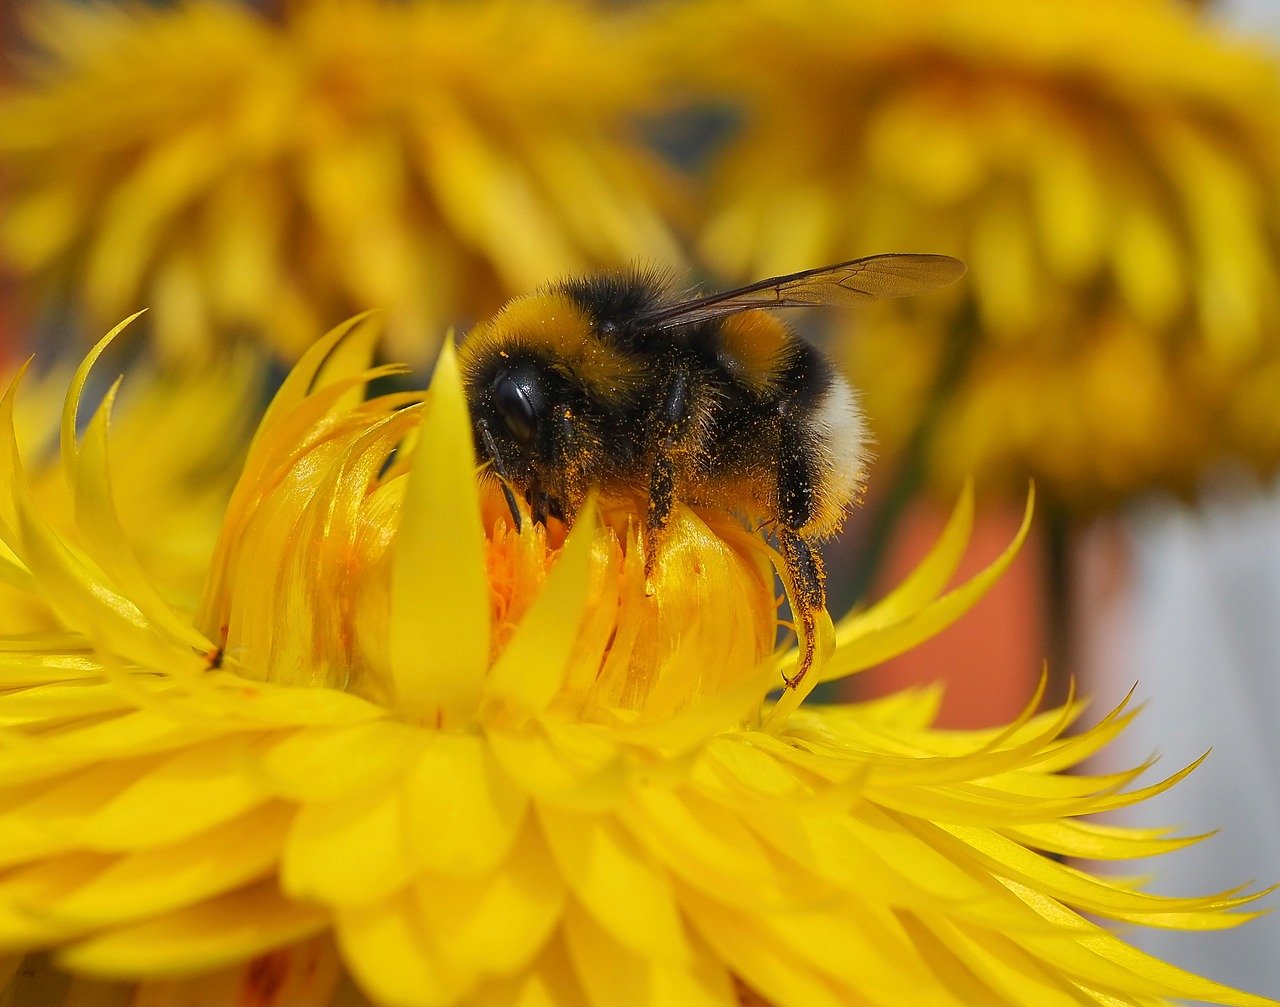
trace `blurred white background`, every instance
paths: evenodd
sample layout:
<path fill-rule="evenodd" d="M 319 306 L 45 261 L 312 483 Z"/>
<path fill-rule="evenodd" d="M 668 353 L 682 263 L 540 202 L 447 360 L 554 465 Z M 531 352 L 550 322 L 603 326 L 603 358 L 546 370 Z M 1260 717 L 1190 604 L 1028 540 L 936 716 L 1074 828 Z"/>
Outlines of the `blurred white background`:
<path fill-rule="evenodd" d="M 1094 585 L 1101 603 L 1090 617 L 1084 665 L 1098 714 L 1113 706 L 1135 679 L 1146 710 L 1106 754 L 1106 769 L 1120 769 L 1159 753 L 1161 765 L 1147 777 L 1166 776 L 1212 748 L 1208 761 L 1176 788 L 1126 814 L 1122 820 L 1135 824 L 1169 824 L 1190 835 L 1221 829 L 1217 836 L 1151 864 L 1157 890 L 1170 895 L 1206 894 L 1250 882 L 1264 886 L 1280 881 L 1280 568 L 1280 489 L 1218 488 L 1196 510 L 1171 500 L 1153 500 L 1126 513 L 1119 536 L 1098 532 L 1087 543 L 1081 587 L 1086 594 Z M 1262 902 L 1274 912 L 1237 930 L 1203 934 L 1145 931 L 1132 935 L 1142 947 L 1185 967 L 1254 992 L 1280 996 L 1280 921 L 1274 894 Z M 1116 578 L 1115 540 L 1128 544 Z"/>

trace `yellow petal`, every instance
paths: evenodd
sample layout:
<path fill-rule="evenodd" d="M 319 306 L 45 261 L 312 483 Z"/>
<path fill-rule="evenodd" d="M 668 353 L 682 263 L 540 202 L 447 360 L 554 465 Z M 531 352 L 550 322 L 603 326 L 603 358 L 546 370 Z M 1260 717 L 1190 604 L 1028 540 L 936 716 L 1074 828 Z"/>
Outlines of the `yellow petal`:
<path fill-rule="evenodd" d="M 74 728 L 43 744 L 30 743 L 9 749 L 0 764 L 0 786 L 50 779 L 70 770 L 129 756 L 172 750 L 190 744 L 192 739 L 187 725 L 171 716 L 167 717 L 151 709 L 92 723 L 87 727 Z"/>
<path fill-rule="evenodd" d="M 66 826 L 81 843 L 100 849 L 125 851 L 151 848 L 178 841 L 243 814 L 267 800 L 261 784 L 246 771 L 246 765 L 253 757 L 253 746 L 242 737 L 234 736 L 189 747 L 164 759 L 143 759 L 143 772 L 98 809 L 78 821 L 68 821 Z M 158 807 L 166 810 L 163 816 L 155 814 Z"/>
<path fill-rule="evenodd" d="M 934 914 L 929 919 L 929 927 L 938 937 L 937 942 L 926 937 L 920 941 L 931 961 L 953 957 L 963 971 L 978 976 L 991 992 L 985 995 L 1002 997 L 1013 1003 L 1027 1002 L 1046 1007 L 1076 1007 L 1090 1000 L 1082 1000 L 1079 988 L 1067 975 L 1056 974 L 1039 963 L 1020 946 L 1016 938 L 992 931 L 970 931 Z M 1112 1004 L 1131 1004 L 1133 1000 L 1120 1000 Z"/>
<path fill-rule="evenodd" d="M 400 527 L 395 540 L 391 592 L 390 637 L 391 669 L 401 709 L 410 717 L 447 726 L 468 721 L 479 703 L 489 656 L 490 604 L 469 417 L 452 343 L 446 343 L 436 367 L 408 481 Z M 423 640 L 441 641 L 443 646 L 425 647 Z"/>
<path fill-rule="evenodd" d="M 590 1002 L 600 1007 L 680 1005 L 684 1007 L 739 1007 L 738 994 L 724 966 L 699 942 L 696 954 L 690 954 L 684 961 L 650 960 L 619 943 L 587 913 L 572 905 L 565 916 L 563 931 L 570 958 Z"/>
<path fill-rule="evenodd" d="M 750 916 L 727 909 L 692 889 L 686 889 L 681 900 L 694 928 L 722 962 L 769 1003 L 786 1004 L 803 1004 L 807 1007 L 848 1007 L 852 991 L 844 989 L 770 940 L 758 930 Z"/>
<path fill-rule="evenodd" d="M 49 858 L 8 873 L 0 882 L 0 949 L 28 949 L 34 946 L 56 943 L 83 932 L 88 927 L 75 921 L 61 920 L 45 914 L 40 910 L 47 900 L 59 898 L 89 880 L 110 863 L 110 856 L 80 851 Z"/>
<path fill-rule="evenodd" d="M 413 864 L 443 875 L 473 876 L 493 870 L 507 855 L 516 838 L 526 811 L 527 796 L 509 781 L 489 752 L 488 743 L 478 736 L 438 732 L 430 736 L 403 778 L 402 793 L 404 828 Z"/>
<path fill-rule="evenodd" d="M 554 857 L 575 895 L 593 918 L 617 941 L 642 959 L 670 962 L 687 961 L 690 952 L 668 874 L 661 864 L 617 823 L 607 818 L 559 811 L 544 804 L 538 806 L 538 817 Z"/>
<path fill-rule="evenodd" d="M 1037 955 L 1070 975 L 1073 981 L 1129 997 L 1142 996 L 1193 998 L 1236 1007 L 1273 1007 L 1274 1001 L 1239 991 L 1188 972 L 1145 953 L 1071 912 L 1055 900 L 1016 883 L 1010 883 L 1010 889 L 1047 919 L 1063 927 L 1059 935 L 1038 940 L 1032 946 Z"/>
<path fill-rule="evenodd" d="M 94 365 L 102 354 L 129 325 L 145 312 L 139 310 L 113 328 L 88 352 L 75 371 L 64 399 L 60 430 L 60 446 L 62 463 L 69 487 L 74 490 L 76 482 L 75 465 L 78 454 L 76 435 L 78 428 L 78 409 L 85 384 Z"/>
<path fill-rule="evenodd" d="M 487 983 L 479 988 L 468 1002 L 468 1007 L 590 1007 L 581 989 L 576 971 L 565 949 L 563 941 L 557 932 L 547 944 L 534 967 L 524 973 L 518 973 L 510 978 Z"/>
<path fill-rule="evenodd" d="M 201 192 L 220 169 L 229 151 L 219 128 L 210 123 L 196 122 L 168 134 L 163 142 L 148 150 L 102 203 L 82 279 L 86 298 L 98 314 L 115 315 L 137 292 L 168 217 Z"/>
<path fill-rule="evenodd" d="M 244 885 L 265 875 L 277 861 L 287 825 L 295 812 L 289 805 L 271 804 L 178 843 L 121 857 L 64 897 L 44 900 L 39 909 L 57 919 L 86 924 L 108 924 L 162 914 Z"/>
<path fill-rule="evenodd" d="M 94 557 L 149 624 L 180 645 L 202 654 L 211 651 L 213 646 L 186 618 L 180 616 L 164 601 L 143 569 L 125 536 L 116 508 L 112 491 L 107 452 L 107 430 L 118 382 L 108 393 L 87 427 L 75 464 L 75 492 L 77 524 L 94 546 Z M 74 406 L 71 411 L 71 421 L 75 422 Z"/>
<path fill-rule="evenodd" d="M 353 363 L 362 359 L 359 353 L 348 355 L 341 352 L 341 346 L 359 332 L 373 312 L 366 312 L 344 321 L 310 346 L 286 376 L 263 415 L 246 459 L 246 468 L 260 456 L 259 448 L 262 441 L 272 433 L 283 418 L 304 402 L 307 397 L 326 385 L 317 385 L 317 380 L 323 371 L 327 383 L 357 376 L 359 371 L 344 372 L 339 369 L 342 363 Z"/>
<path fill-rule="evenodd" d="M 1232 896 L 1231 892 L 1193 898 L 1175 898 L 1128 890 L 1042 856 L 990 830 L 968 826 L 944 825 L 941 829 L 962 841 L 977 859 L 996 875 L 1018 881 L 1042 893 L 1084 910 L 1119 918 L 1143 913 L 1152 919 L 1163 913 L 1176 914 L 1233 908 L 1247 903 L 1258 896 Z"/>
<path fill-rule="evenodd" d="M 110 651 L 148 668 L 191 677 L 205 671 L 205 660 L 194 652 L 177 647 L 155 632 L 134 603 L 113 589 L 100 569 L 80 551 L 58 536 L 41 518 L 33 503 L 23 493 L 17 500 L 20 532 L 24 543 L 24 558 L 42 587 L 44 596 L 64 624 L 110 644 Z"/>
<path fill-rule="evenodd" d="M 294 942 L 321 931 L 329 924 L 325 911 L 284 899 L 276 889 L 272 880 L 130 927 L 113 930 L 68 946 L 59 952 L 56 959 L 66 968 L 104 976 L 132 977 L 138 975 L 183 974 L 215 969 Z"/>
<path fill-rule="evenodd" d="M 1114 860 L 1155 856 L 1181 849 L 1201 841 L 1213 834 L 1167 838 L 1171 829 L 1143 829 L 1113 826 L 1075 820 L 1064 820 L 1003 827 L 1001 832 L 1026 846 L 1081 860 Z"/>
<path fill-rule="evenodd" d="M 778 948 L 780 952 L 857 994 L 878 1007 L 895 1007 L 903 1003 L 915 1003 L 925 990 L 942 1002 L 955 1002 L 949 997 L 938 998 L 931 988 L 935 978 L 900 924 L 903 906 L 886 906 L 876 901 L 860 904 L 855 897 L 791 913 L 762 915 L 751 923 L 761 939 Z"/>
<path fill-rule="evenodd" d="M 703 890 L 720 902 L 750 910 L 762 904 L 777 907 L 800 904 L 830 896 L 830 887 L 818 884 L 808 871 L 779 863 L 735 811 L 719 807 L 697 795 L 650 788 L 635 792 L 618 814 L 624 824 L 668 871 L 686 884 Z"/>
<path fill-rule="evenodd" d="M 11 638 L 0 643 L 0 671 L 7 686 L 16 689 L 25 689 L 36 686 L 56 686 L 86 679 L 102 678 L 102 663 L 89 655 L 82 637 L 76 634 L 65 634 L 60 637 L 59 652 L 21 652 L 22 642 Z"/>
<path fill-rule="evenodd" d="M 219 711 L 242 718 L 241 723 L 246 729 L 296 728 L 307 725 L 349 725 L 381 720 L 386 717 L 386 710 L 358 696 L 335 689 L 276 686 L 224 672 L 204 677 L 218 688 L 211 698 Z"/>
<path fill-rule="evenodd" d="M 568 952 L 588 1001 L 595 1007 L 656 1007 L 657 1003 L 649 984 L 649 969 L 644 957 L 621 945 L 586 913 L 576 906 L 570 906 L 564 917 L 563 932 Z"/>
<path fill-rule="evenodd" d="M 555 865 L 535 824 L 529 819 L 505 863 L 486 877 L 473 879 L 450 878 L 428 873 L 417 880 L 414 890 L 420 912 L 444 958 L 461 963 L 465 968 L 488 974 L 509 974 L 525 968 L 544 946 L 563 909 L 567 893 L 564 880 Z"/>
<path fill-rule="evenodd" d="M 972 479 L 968 479 L 942 533 L 927 554 L 905 579 L 888 594 L 864 612 L 851 612 L 836 625 L 837 645 L 875 629 L 892 624 L 917 613 L 942 592 L 958 568 L 971 537 L 974 517 L 974 492 Z"/>
<path fill-rule="evenodd" d="M 546 709 L 562 683 L 579 629 L 580 618 L 590 584 L 590 564 L 596 527 L 595 506 L 589 503 L 579 514 L 541 591 L 513 633 L 507 645 L 491 669 L 485 687 L 486 721 L 503 717 L 503 710 L 518 718 L 537 715 Z"/>
<path fill-rule="evenodd" d="M 454 964 L 444 961 L 435 947 L 410 895 L 403 893 L 363 908 L 341 910 L 336 917 L 336 930 L 345 961 L 362 988 L 377 1002 L 406 1007 L 444 1007 L 455 1002 L 463 991 L 475 983 L 475 977 L 460 973 Z"/>
<path fill-rule="evenodd" d="M 59 614 L 66 626 L 102 634 L 118 646 L 117 652 L 128 655 L 142 664 L 176 672 L 194 673 L 204 668 L 198 656 L 174 651 L 150 630 L 138 608 L 109 585 L 104 575 L 83 553 L 56 534 L 41 516 L 21 466 L 13 417 L 13 400 L 26 369 L 24 365 L 0 401 L 0 450 L 3 454 L 6 489 L 0 496 L 0 531 L 9 546 L 23 561 L 41 586 L 46 600 Z"/>
<path fill-rule="evenodd" d="M 305 805 L 300 809 L 289 832 L 282 858 L 280 885 L 292 897 L 346 907 L 372 904 L 388 899 L 406 886 L 416 871 L 405 836 L 403 801 L 400 778 L 394 777 L 383 783 L 330 803 Z"/>
<path fill-rule="evenodd" d="M 0 695 L 0 726 L 39 725 L 46 721 L 58 721 L 122 711 L 128 707 L 128 702 L 112 684 L 67 680 L 75 675 L 64 675 L 62 680 Z M 100 664 L 96 670 L 100 673 Z"/>
<path fill-rule="evenodd" d="M 377 787 L 401 771 L 420 748 L 421 738 L 412 727 L 382 720 L 348 726 L 323 727 L 293 732 L 264 751 L 258 762 L 269 790 L 274 794 L 304 803 L 322 803 L 340 799 L 355 791 Z"/>
<path fill-rule="evenodd" d="M 20 560 L 23 550 L 15 501 L 19 493 L 26 491 L 26 475 L 21 463 L 15 417 L 15 398 L 33 358 L 28 358 L 17 370 L 0 399 L 0 535 L 9 553 Z"/>
<path fill-rule="evenodd" d="M 615 745 L 576 725 L 564 725 L 554 738 L 547 736 L 553 725 L 545 723 L 539 727 L 520 731 L 496 730 L 487 736 L 492 752 L 509 778 L 534 798 L 580 810 L 603 810 L 616 804 L 623 795 L 628 777 L 626 764 Z"/>

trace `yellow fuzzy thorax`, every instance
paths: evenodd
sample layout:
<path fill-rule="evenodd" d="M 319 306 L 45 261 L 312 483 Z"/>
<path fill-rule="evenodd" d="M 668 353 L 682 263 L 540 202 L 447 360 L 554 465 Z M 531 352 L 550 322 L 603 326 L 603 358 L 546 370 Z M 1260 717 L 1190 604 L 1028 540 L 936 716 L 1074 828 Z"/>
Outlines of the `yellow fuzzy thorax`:
<path fill-rule="evenodd" d="M 530 351 L 539 355 L 576 383 L 581 384 L 602 401 L 611 402 L 623 398 L 645 378 L 643 359 L 623 353 L 599 337 L 585 311 L 567 295 L 553 291 L 542 291 L 514 298 L 493 318 L 475 328 L 462 343 L 458 361 L 465 376 L 481 362 L 523 351 Z"/>
<path fill-rule="evenodd" d="M 97 1004 L 132 982 L 140 1003 L 243 1004 L 251 995 L 311 1005 L 692 1004 L 731 1007 L 752 996 L 779 1007 L 918 1004 L 1143 1004 L 1185 996 L 1248 1007 L 1270 1003 L 1165 965 L 1132 948 L 1083 915 L 1196 930 L 1234 926 L 1255 894 L 1162 898 L 1041 855 L 1118 859 L 1170 851 L 1195 839 L 1089 823 L 1080 816 L 1142 801 L 1186 775 L 1139 787 L 1136 775 L 1067 774 L 1120 732 L 1134 713 L 1119 709 L 1078 735 L 1065 735 L 1083 704 L 1023 716 L 1003 730 L 932 730 L 936 692 L 909 693 L 874 703 L 814 707 L 795 691 L 771 698 L 796 650 L 772 645 L 777 624 L 768 546 L 720 514 L 681 511 L 671 546 L 646 591 L 631 514 L 587 506 L 570 529 L 511 531 L 479 489 L 456 358 L 446 347 L 427 394 L 365 400 L 361 339 L 342 329 L 315 346 L 286 380 L 258 430 L 228 508 L 199 612 L 175 606 L 140 568 L 117 519 L 107 473 L 109 398 L 77 437 L 82 367 L 66 400 L 62 453 L 82 539 L 61 535 L 35 507 L 11 431 L 16 383 L 0 401 L 0 537 L 13 555 L 0 573 L 49 604 L 59 628 L 0 640 L 0 938 L 14 1004 L 54 987 L 65 1005 Z M 968 491 L 930 556 L 886 599 L 826 626 L 814 682 L 852 674 L 933 636 L 971 606 L 1010 562 L 1022 537 L 975 579 L 949 590 L 974 516 Z"/>

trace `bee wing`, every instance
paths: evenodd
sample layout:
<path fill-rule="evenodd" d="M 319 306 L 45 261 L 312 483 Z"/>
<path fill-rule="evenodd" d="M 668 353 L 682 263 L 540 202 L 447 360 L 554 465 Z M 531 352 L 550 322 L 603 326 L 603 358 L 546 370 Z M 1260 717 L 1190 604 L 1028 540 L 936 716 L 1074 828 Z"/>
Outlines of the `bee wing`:
<path fill-rule="evenodd" d="M 735 290 L 703 296 L 676 304 L 660 306 L 637 320 L 640 325 L 664 328 L 718 318 L 753 309 L 845 305 L 868 300 L 911 296 L 929 291 L 958 280 L 967 271 L 963 262 L 949 256 L 933 254 L 891 253 L 871 256 L 763 280 Z"/>

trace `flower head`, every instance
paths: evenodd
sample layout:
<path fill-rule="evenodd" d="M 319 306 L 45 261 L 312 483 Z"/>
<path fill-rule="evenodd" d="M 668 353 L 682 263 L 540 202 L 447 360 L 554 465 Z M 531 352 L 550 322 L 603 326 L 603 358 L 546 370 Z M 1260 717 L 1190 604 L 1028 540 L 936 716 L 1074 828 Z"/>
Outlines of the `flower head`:
<path fill-rule="evenodd" d="M 709 257 L 734 276 L 764 276 L 875 252 L 928 250 L 958 255 L 971 267 L 963 288 L 882 309 L 849 340 L 851 366 L 886 455 L 902 449 L 931 408 L 937 411 L 927 449 L 928 477 L 947 493 L 969 476 L 1019 492 L 1028 474 L 1064 505 L 1088 510 L 1156 484 L 1189 489 L 1212 462 L 1237 456 L 1263 472 L 1280 465 L 1280 440 L 1269 406 L 1280 392 L 1280 65 L 1274 53 L 1230 38 L 1184 4 L 1153 0 L 1105 4 L 1066 0 L 1028 6 L 1004 0 L 922 0 L 904 5 L 704 1 L 689 5 L 671 30 L 694 68 L 693 93 L 746 103 L 746 125 L 717 166 L 713 215 L 702 244 Z"/>
<path fill-rule="evenodd" d="M 20 275 L 62 285 L 104 326 L 144 303 L 155 308 L 155 337 L 167 357 L 201 359 L 215 339 L 248 331 L 294 357 L 324 325 L 366 307 L 385 308 L 393 351 L 419 362 L 429 358 L 445 323 L 498 304 L 556 272 L 574 272 L 639 256 L 674 262 L 678 254 L 661 219 L 658 163 L 627 132 L 626 116 L 646 103 L 649 87 L 625 21 L 569 0 L 531 3 L 495 0 L 464 4 L 423 0 L 318 0 L 288 5 L 276 22 L 241 4 L 202 0 L 156 8 L 140 3 L 81 5 L 54 0 L 28 19 L 46 58 L 30 62 L 25 83 L 0 101 L 0 147 L 13 188 L 0 230 L 0 250 Z"/>
<path fill-rule="evenodd" d="M 1248 893 L 1167 899 L 1060 864 L 1043 853 L 1117 860 L 1176 848 L 1194 840 L 1082 822 L 1080 816 L 1140 801 L 1186 774 L 1135 790 L 1135 775 L 1064 775 L 1120 731 L 1132 714 L 1121 709 L 1077 737 L 1063 734 L 1082 706 L 1026 715 L 1004 730 L 948 732 L 928 728 L 938 697 L 926 691 L 848 707 L 805 707 L 797 691 L 769 699 L 796 650 L 774 648 L 773 559 L 764 541 L 721 512 L 679 509 L 646 585 L 634 515 L 586 506 L 571 529 L 508 528 L 503 501 L 481 499 L 455 356 L 446 346 L 428 394 L 363 398 L 362 337 L 348 325 L 310 349 L 282 386 L 253 441 L 195 614 L 175 608 L 140 571 L 116 530 L 104 465 L 110 397 L 76 440 L 80 372 L 69 394 L 63 449 L 82 515 L 80 543 L 55 533 L 36 508 L 11 434 L 15 387 L 0 402 L 0 535 L 63 624 L 57 633 L 8 640 L 0 651 L 0 946 L 15 953 L 50 947 L 56 967 L 103 980 L 140 982 L 154 997 L 199 987 L 205 997 L 295 996 L 310 1004 L 811 1004 L 976 1003 L 1148 1004 L 1176 995 L 1249 1006 L 1268 1002 L 1174 969 L 1126 945 L 1080 914 L 1187 929 L 1227 927 L 1248 918 Z M 973 503 L 967 492 L 929 559 L 885 600 L 836 624 L 819 678 L 842 677 L 912 646 L 957 618 L 1007 566 L 1019 541 L 973 581 L 945 592 L 966 544 Z M 17 991 L 44 975 L 36 965 L 19 974 Z M 101 996 L 96 979 L 75 988 Z"/>

